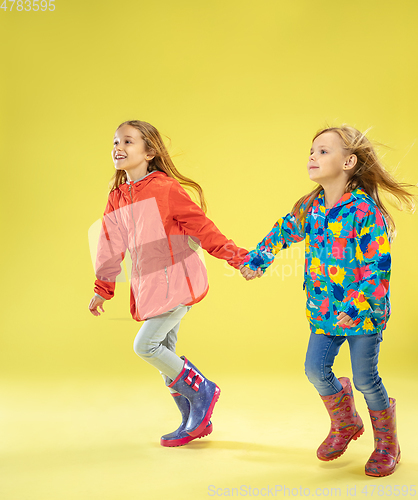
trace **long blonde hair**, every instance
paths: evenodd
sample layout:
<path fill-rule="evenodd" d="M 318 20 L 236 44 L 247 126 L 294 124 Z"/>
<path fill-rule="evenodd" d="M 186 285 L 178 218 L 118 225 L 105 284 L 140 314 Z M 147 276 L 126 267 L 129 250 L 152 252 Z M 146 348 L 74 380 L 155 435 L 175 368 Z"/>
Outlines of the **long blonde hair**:
<path fill-rule="evenodd" d="M 198 183 L 189 178 L 184 176 L 177 170 L 157 129 L 147 122 L 136 120 L 132 120 L 121 123 L 118 127 L 117 130 L 124 125 L 128 125 L 137 129 L 141 134 L 146 146 L 146 150 L 154 155 L 153 159 L 149 161 L 148 172 L 157 171 L 165 172 L 168 176 L 173 178 L 180 182 L 183 186 L 194 189 L 197 193 L 202 210 L 206 212 L 207 208 L 202 188 Z M 126 182 L 127 176 L 125 170 L 117 170 L 110 181 L 110 192 L 117 188 L 122 184 Z"/>
<path fill-rule="evenodd" d="M 312 142 L 324 132 L 336 132 L 343 141 L 343 147 L 347 155 L 355 154 L 357 158 L 357 163 L 345 187 L 345 192 L 351 192 L 358 187 L 362 189 L 373 199 L 383 215 L 388 226 L 389 236 L 393 237 L 396 233 L 394 220 L 382 202 L 379 191 L 383 190 L 394 197 L 398 209 L 403 210 L 404 206 L 412 213 L 415 209 L 415 195 L 408 190 L 415 186 L 410 184 L 398 182 L 385 168 L 375 151 L 374 147 L 365 134 L 350 126 L 344 125 L 340 127 L 329 127 L 319 130 L 315 135 Z M 320 185 L 312 191 L 298 200 L 293 207 L 292 212 L 300 222 L 304 223 L 306 215 L 314 200 L 322 189 Z M 309 202 L 303 211 L 299 210 L 305 201 Z"/>

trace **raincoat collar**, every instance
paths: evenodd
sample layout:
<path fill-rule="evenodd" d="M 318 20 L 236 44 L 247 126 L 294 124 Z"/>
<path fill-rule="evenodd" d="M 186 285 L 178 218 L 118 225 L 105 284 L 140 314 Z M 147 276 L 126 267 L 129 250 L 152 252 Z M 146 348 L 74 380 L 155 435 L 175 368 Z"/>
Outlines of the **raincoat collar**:
<path fill-rule="evenodd" d="M 138 181 L 132 182 L 127 181 L 123 184 L 119 185 L 119 189 L 125 193 L 128 193 L 130 187 L 134 189 L 135 190 L 144 188 L 151 180 L 161 175 L 163 176 L 167 175 L 165 173 L 161 171 L 156 170 L 146 174 L 143 178 L 136 180 Z"/>
<path fill-rule="evenodd" d="M 337 209 L 342 206 L 347 204 L 353 202 L 358 199 L 363 199 L 369 201 L 373 201 L 369 195 L 361 188 L 355 188 L 352 192 L 348 192 L 343 194 L 339 201 L 332 207 L 328 209 L 325 208 L 325 202 L 324 189 L 319 193 L 317 198 L 318 202 L 318 205 L 323 207 L 323 210 L 332 210 Z"/>

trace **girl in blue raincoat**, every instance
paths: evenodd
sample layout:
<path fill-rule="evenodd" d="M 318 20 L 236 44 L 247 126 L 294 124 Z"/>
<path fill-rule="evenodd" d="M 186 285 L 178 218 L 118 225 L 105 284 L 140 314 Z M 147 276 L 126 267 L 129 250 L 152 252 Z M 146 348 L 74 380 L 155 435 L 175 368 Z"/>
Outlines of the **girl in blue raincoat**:
<path fill-rule="evenodd" d="M 365 467 L 366 474 L 372 476 L 385 476 L 392 473 L 400 459 L 400 448 L 396 436 L 395 399 L 389 398 L 377 368 L 382 333 L 390 316 L 390 290 L 389 283 L 391 268 L 390 241 L 395 229 L 393 220 L 381 201 L 378 190 L 383 189 L 413 210 L 414 204 L 413 195 L 407 190 L 408 186 L 397 182 L 383 167 L 371 143 L 364 134 L 351 127 L 321 129 L 314 137 L 307 167 L 310 179 L 318 183 L 318 187 L 297 202 L 290 213 L 277 221 L 271 231 L 242 262 L 241 272 L 246 279 L 253 279 L 273 262 L 275 254 L 296 242 L 305 240 L 305 259 L 304 288 L 307 294 L 306 313 L 312 330 L 305 362 L 306 375 L 318 391 L 331 417 L 331 431 L 317 451 L 318 459 L 326 461 L 336 459 L 344 453 L 350 441 L 359 438 L 364 431 L 362 420 L 356 411 L 350 380 L 345 377 L 337 379 L 331 368 L 342 344 L 347 340 L 350 347 L 354 386 L 364 394 L 373 425 L 376 447 Z"/>

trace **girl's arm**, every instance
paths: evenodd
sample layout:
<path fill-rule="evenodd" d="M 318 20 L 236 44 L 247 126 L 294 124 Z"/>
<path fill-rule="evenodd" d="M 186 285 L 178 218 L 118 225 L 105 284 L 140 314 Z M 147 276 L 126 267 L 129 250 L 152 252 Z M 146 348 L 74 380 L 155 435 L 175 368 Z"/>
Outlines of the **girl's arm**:
<path fill-rule="evenodd" d="M 217 258 L 226 260 L 231 266 L 238 269 L 241 262 L 248 252 L 243 248 L 237 247 L 233 241 L 227 239 L 196 203 L 194 203 L 188 194 L 178 182 L 173 182 L 169 192 L 169 208 L 174 218 L 186 231 L 191 236 L 198 238 L 202 247 L 210 254 Z"/>
<path fill-rule="evenodd" d="M 383 217 L 378 208 L 372 205 L 360 222 L 360 226 L 358 229 L 356 259 L 359 264 L 357 271 L 356 288 L 350 289 L 343 301 L 344 308 L 342 312 L 345 313 L 353 319 L 356 319 L 362 311 L 370 310 L 372 304 L 378 306 L 380 299 L 386 295 L 389 289 L 389 282 L 391 270 L 391 263 L 390 246 L 386 229 Z"/>
<path fill-rule="evenodd" d="M 262 241 L 257 245 L 256 249 L 250 252 L 241 263 L 245 266 L 254 271 L 260 268 L 263 273 L 271 264 L 274 260 L 274 256 L 281 250 L 289 247 L 293 243 L 302 241 L 305 237 L 305 227 L 296 218 L 291 212 L 283 218 L 280 218 L 275 224 L 272 229 Z M 305 209 L 303 204 L 300 211 Z"/>
<path fill-rule="evenodd" d="M 114 296 L 116 277 L 121 273 L 121 263 L 125 255 L 127 244 L 121 233 L 115 209 L 112 203 L 110 194 L 102 222 L 102 226 L 99 239 L 95 270 L 96 278 L 94 290 L 97 295 L 104 299 L 109 300 Z"/>

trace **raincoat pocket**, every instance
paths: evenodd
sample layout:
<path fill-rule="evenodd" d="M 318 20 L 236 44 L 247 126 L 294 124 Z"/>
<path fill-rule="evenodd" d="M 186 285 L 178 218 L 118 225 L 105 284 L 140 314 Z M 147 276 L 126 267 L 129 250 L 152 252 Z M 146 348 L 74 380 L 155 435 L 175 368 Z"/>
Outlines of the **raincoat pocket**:
<path fill-rule="evenodd" d="M 311 324 L 321 328 L 324 328 L 324 323 L 330 316 L 328 295 L 325 284 L 317 281 L 319 280 L 312 281 L 312 279 L 309 275 L 305 275 L 304 285 L 307 293 L 306 312 L 307 318 Z M 319 285 L 321 286 L 314 286 Z"/>

